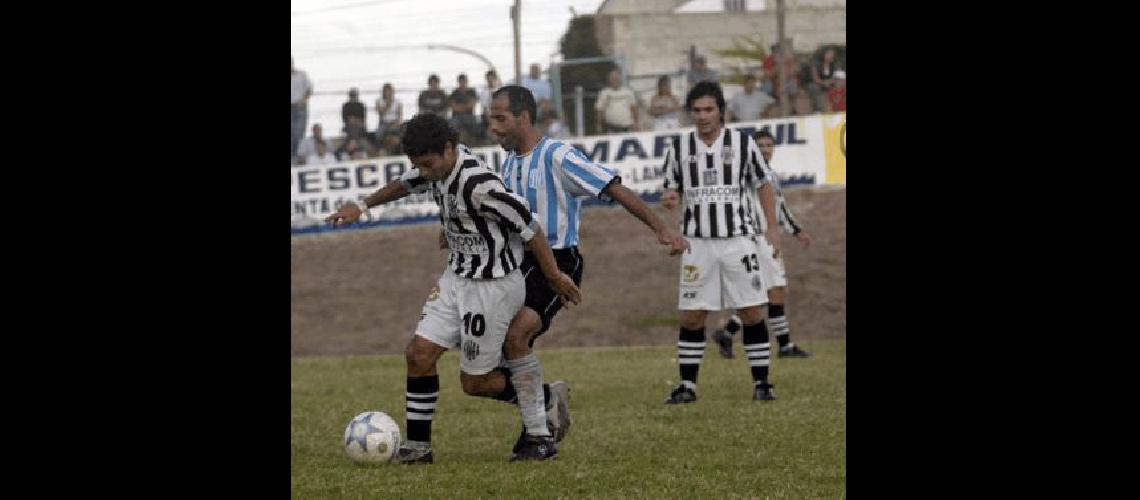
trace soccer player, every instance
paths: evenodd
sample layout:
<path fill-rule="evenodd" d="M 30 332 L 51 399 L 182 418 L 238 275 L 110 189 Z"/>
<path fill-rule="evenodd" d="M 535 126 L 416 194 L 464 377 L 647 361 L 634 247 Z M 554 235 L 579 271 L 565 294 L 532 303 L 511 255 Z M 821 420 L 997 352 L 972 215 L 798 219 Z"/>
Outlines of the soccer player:
<path fill-rule="evenodd" d="M 527 286 L 520 265 L 524 243 L 541 274 L 559 298 L 577 304 L 581 297 L 575 281 L 559 270 L 540 224 L 533 218 L 525 198 L 509 193 L 499 177 L 457 140 L 457 132 L 442 118 L 431 113 L 418 115 L 407 123 L 401 145 L 414 166 L 400 177 L 366 198 L 361 205 L 346 204 L 328 219 L 335 224 L 352 223 L 369 207 L 397 200 L 411 193 L 430 191 L 440 210 L 440 220 L 450 249 L 449 272 L 445 271 L 424 306 L 421 320 L 405 351 L 408 372 L 406 401 L 407 437 L 393 460 L 405 463 L 432 463 L 431 425 L 439 389 L 436 361 L 449 347 L 461 348 L 460 381 L 467 394 L 481 394 L 497 374 L 508 326 L 523 304 Z M 511 379 L 517 391 L 527 442 L 525 452 L 517 453 L 511 459 L 549 459 L 557 453 L 543 413 L 541 370 L 536 362 L 512 367 Z"/>
<path fill-rule="evenodd" d="M 686 240 L 662 221 L 637 195 L 621 184 L 616 170 L 591 161 L 579 150 L 565 142 L 544 137 L 535 126 L 536 102 L 530 91 L 520 86 L 504 86 L 494 92 L 489 113 L 491 134 L 508 153 L 500 170 L 507 189 L 527 199 L 548 239 L 560 269 L 580 285 L 584 268 L 583 258 L 578 249 L 581 199 L 594 196 L 603 200 L 615 200 L 652 230 L 660 244 L 668 246 L 672 255 L 684 251 L 688 245 Z M 549 329 L 552 319 L 562 306 L 562 299 L 534 270 L 536 264 L 535 255 L 527 251 L 520 267 L 528 282 L 525 305 L 510 326 L 505 347 L 507 360 L 531 357 L 535 339 Z M 511 401 L 513 374 L 508 378 L 504 369 L 504 387 L 502 392 L 487 396 L 507 401 Z M 567 401 L 569 388 L 564 383 L 557 387 L 551 384 L 552 397 L 561 403 Z M 569 415 L 559 415 L 562 423 L 553 425 L 556 442 L 563 437 L 570 422 Z"/>
<path fill-rule="evenodd" d="M 810 356 L 809 352 L 802 349 L 790 340 L 790 334 L 785 311 L 787 284 L 783 259 L 761 238 L 757 238 L 757 244 L 761 246 L 760 263 L 767 279 L 769 304 L 766 322 L 770 330 L 776 337 L 779 347 L 777 356 L 781 358 L 805 358 Z M 795 220 L 782 193 L 778 180 L 771 168 L 771 162 L 775 146 L 775 139 L 769 131 L 761 130 L 754 134 L 758 147 L 765 161 L 766 174 L 771 180 L 776 198 L 777 217 L 781 229 L 795 237 L 805 249 L 811 244 L 810 237 Z M 727 359 L 732 358 L 732 337 L 741 327 L 740 318 L 734 314 L 723 328 L 714 332 L 713 338 L 718 344 L 720 355 Z M 757 229 L 758 234 L 765 234 L 765 217 L 755 219 L 762 224 Z"/>
<path fill-rule="evenodd" d="M 683 202 L 682 234 L 690 238 L 691 249 L 682 256 L 679 293 L 681 324 L 678 345 L 678 361 L 682 383 L 666 399 L 667 404 L 696 402 L 697 377 L 706 342 L 704 325 L 709 311 L 736 309 L 742 320 L 744 347 L 749 356 L 751 373 L 754 384 L 753 399 L 764 401 L 775 399 L 769 379 L 769 341 L 764 319 L 767 287 L 758 259 L 759 248 L 752 238 L 757 226 L 753 219 L 766 216 L 770 227 L 775 225 L 774 191 L 762 158 L 751 136 L 723 126 L 725 103 L 720 84 L 705 81 L 697 84 L 689 91 L 685 101 L 696 129 L 674 140 L 666 152 L 663 205 L 671 210 Z M 779 240 L 770 233 L 765 235 L 773 248 L 779 248 Z M 757 191 L 762 210 L 755 206 L 750 191 Z"/>

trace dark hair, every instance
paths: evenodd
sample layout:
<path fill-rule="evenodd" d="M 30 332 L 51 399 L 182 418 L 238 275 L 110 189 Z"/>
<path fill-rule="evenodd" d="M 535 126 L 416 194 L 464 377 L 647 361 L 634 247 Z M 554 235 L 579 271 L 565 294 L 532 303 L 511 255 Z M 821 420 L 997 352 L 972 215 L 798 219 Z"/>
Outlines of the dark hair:
<path fill-rule="evenodd" d="M 402 126 L 403 134 L 401 141 L 402 150 L 410 157 L 420 156 L 431 153 L 443 155 L 449 142 L 453 147 L 457 142 L 457 132 L 450 126 L 446 120 L 433 113 L 422 113 L 416 115 Z"/>
<path fill-rule="evenodd" d="M 485 73 L 485 77 L 488 76 L 495 75 L 496 77 L 498 76 L 495 70 L 489 70 Z"/>
<path fill-rule="evenodd" d="M 500 88 L 493 93 L 492 99 L 496 99 L 504 94 L 508 96 L 509 107 L 510 113 L 516 117 L 520 117 L 523 111 L 527 111 L 530 117 L 530 121 L 532 125 L 536 123 L 537 107 L 534 97 L 530 90 L 524 87 L 515 85 L 507 85 Z"/>
<path fill-rule="evenodd" d="M 755 133 L 754 138 L 758 143 L 760 139 L 765 137 L 771 139 L 775 142 L 775 138 L 768 129 L 761 129 Z"/>
<path fill-rule="evenodd" d="M 659 86 L 663 83 L 669 84 L 670 83 L 670 79 L 668 75 L 664 75 L 660 76 L 657 82 L 658 87 Z"/>
<path fill-rule="evenodd" d="M 718 83 L 706 80 L 698 83 L 688 92 L 686 99 L 685 108 L 691 111 L 694 101 L 702 97 L 713 97 L 721 114 L 721 119 L 723 123 L 726 104 L 721 87 Z"/>
<path fill-rule="evenodd" d="M 435 74 L 430 74 L 428 80 L 430 82 L 433 80 L 438 81 L 440 80 L 439 76 Z"/>

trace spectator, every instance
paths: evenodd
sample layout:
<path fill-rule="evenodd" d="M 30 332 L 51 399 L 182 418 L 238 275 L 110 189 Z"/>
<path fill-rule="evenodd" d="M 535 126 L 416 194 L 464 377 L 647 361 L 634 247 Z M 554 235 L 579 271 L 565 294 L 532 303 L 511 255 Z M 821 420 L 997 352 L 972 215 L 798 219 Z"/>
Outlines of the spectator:
<path fill-rule="evenodd" d="M 828 97 L 829 92 L 835 87 L 837 80 L 835 76 L 837 71 L 841 71 L 837 64 L 836 57 L 836 53 L 834 48 L 828 47 L 821 54 L 811 69 L 811 82 L 810 87 L 812 99 L 817 104 L 816 108 L 824 111 L 827 107 L 825 101 Z"/>
<path fill-rule="evenodd" d="M 698 55 L 694 59 L 694 63 L 693 67 L 688 74 L 689 88 L 691 88 L 701 81 L 706 81 L 719 82 L 719 74 L 714 70 L 708 68 L 706 57 Z"/>
<path fill-rule="evenodd" d="M 604 133 L 621 133 L 633 131 L 638 120 L 637 99 L 631 88 L 621 86 L 621 75 L 619 69 L 612 69 L 609 75 L 609 86 L 601 90 L 597 98 L 595 120 L 597 129 Z"/>
<path fill-rule="evenodd" d="M 540 129 L 540 133 L 545 136 L 552 139 L 559 139 L 566 138 L 567 134 L 564 125 L 561 120 L 556 111 L 552 111 L 543 115 Z"/>
<path fill-rule="evenodd" d="M 837 70 L 834 75 L 836 82 L 834 86 L 828 91 L 825 111 L 831 112 L 846 111 L 845 71 L 841 70 Z"/>
<path fill-rule="evenodd" d="M 351 88 L 348 93 L 349 97 L 348 101 L 342 105 L 342 111 L 343 131 L 346 137 L 360 138 L 366 136 L 366 109 L 364 103 L 359 100 L 359 93 L 357 88 Z"/>
<path fill-rule="evenodd" d="M 458 87 L 453 91 L 448 100 L 451 111 L 451 124 L 458 134 L 458 140 L 464 144 L 472 144 L 478 133 L 478 126 L 474 113 L 475 106 L 478 101 L 478 96 L 475 90 L 467 86 L 467 75 L 460 73 L 457 78 Z"/>
<path fill-rule="evenodd" d="M 796 94 L 791 98 L 792 102 L 793 114 L 795 116 L 809 115 L 815 112 L 810 93 L 806 88 L 800 87 Z"/>
<path fill-rule="evenodd" d="M 781 52 L 779 44 L 772 46 L 770 54 L 763 60 L 764 83 L 761 88 L 763 92 L 772 96 L 778 100 L 781 98 L 777 63 L 777 59 L 783 59 L 785 74 L 784 81 L 787 87 L 789 97 L 796 95 L 798 91 L 797 78 L 797 72 L 798 64 L 790 47 L 785 47 Z"/>
<path fill-rule="evenodd" d="M 768 107 L 776 104 L 776 100 L 770 96 L 756 89 L 756 79 L 754 75 L 749 74 L 744 77 L 743 90 L 735 95 L 728 104 L 726 122 L 753 121 L 762 118 Z"/>
<path fill-rule="evenodd" d="M 653 130 L 668 130 L 680 128 L 680 123 L 679 119 L 680 115 L 681 105 L 678 99 L 671 92 L 671 85 L 669 76 L 662 76 L 658 79 L 657 88 L 657 93 L 651 97 L 648 113 L 653 117 Z"/>
<path fill-rule="evenodd" d="M 336 156 L 329 152 L 327 143 L 322 139 L 315 141 L 315 148 L 313 154 L 307 155 L 305 164 L 310 165 L 328 165 L 337 163 Z"/>
<path fill-rule="evenodd" d="M 308 102 L 313 92 L 313 86 L 306 72 L 296 69 L 291 56 L 291 159 L 297 157 L 298 147 L 303 138 L 308 118 Z"/>
<path fill-rule="evenodd" d="M 541 66 L 537 63 L 530 65 L 530 71 L 529 76 L 524 76 L 520 85 L 530 90 L 533 95 L 537 105 L 537 112 L 538 116 L 536 122 L 540 122 L 543 115 L 553 110 L 553 90 L 550 82 L 541 78 Z"/>
<path fill-rule="evenodd" d="M 300 160 L 305 159 L 316 154 L 316 150 L 315 143 L 318 141 L 323 141 L 322 128 L 319 123 L 313 123 L 311 131 L 311 136 L 304 139 L 301 143 L 296 157 Z"/>
<path fill-rule="evenodd" d="M 486 88 L 480 90 L 479 98 L 481 110 L 481 122 L 480 139 L 485 143 L 488 136 L 487 129 L 490 125 L 489 110 L 490 110 L 493 93 L 501 86 L 499 78 L 497 74 L 494 70 L 488 70 L 485 74 L 486 84 Z"/>
<path fill-rule="evenodd" d="M 336 150 L 335 155 L 337 161 L 346 161 L 363 159 L 367 158 L 366 140 L 362 138 L 350 137 L 345 137 L 341 147 Z"/>
<path fill-rule="evenodd" d="M 378 143 L 389 128 L 400 125 L 402 118 L 402 104 L 394 98 L 394 88 L 391 83 L 385 83 L 382 87 L 382 96 L 376 100 L 375 109 L 378 115 L 378 125 L 375 137 Z"/>
<path fill-rule="evenodd" d="M 391 127 L 384 135 L 381 140 L 379 155 L 382 156 L 400 156 L 403 154 L 401 146 L 401 136 L 399 131 Z"/>
<path fill-rule="evenodd" d="M 440 80 L 437 74 L 430 74 L 428 81 L 429 88 L 423 91 L 419 94 L 418 101 L 419 113 L 432 113 L 437 115 L 446 119 L 447 115 L 447 95 L 440 88 Z"/>

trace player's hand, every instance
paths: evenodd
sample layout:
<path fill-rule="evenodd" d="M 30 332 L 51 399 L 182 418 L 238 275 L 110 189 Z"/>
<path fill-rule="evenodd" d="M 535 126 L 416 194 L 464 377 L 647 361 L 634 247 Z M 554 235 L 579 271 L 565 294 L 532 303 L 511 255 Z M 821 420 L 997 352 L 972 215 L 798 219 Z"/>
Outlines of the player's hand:
<path fill-rule="evenodd" d="M 793 236 L 801 243 L 804 248 L 810 247 L 811 241 L 809 235 L 805 232 L 802 231 L 797 234 Z"/>
<path fill-rule="evenodd" d="M 560 272 L 554 279 L 548 279 L 551 286 L 566 305 L 572 304 L 576 305 L 580 303 L 581 299 L 580 291 L 573 281 L 571 277 L 564 273 Z"/>
<path fill-rule="evenodd" d="M 674 255 L 678 254 L 689 248 L 689 244 L 687 240 L 674 230 L 668 228 L 664 228 L 656 233 L 660 244 L 670 246 L 669 254 Z"/>
<path fill-rule="evenodd" d="M 335 226 L 347 224 L 357 221 L 364 213 L 356 203 L 346 203 L 339 208 L 335 213 L 326 218 L 326 221 L 330 222 Z"/>
<path fill-rule="evenodd" d="M 662 205 L 665 209 L 672 210 L 678 206 L 680 197 L 678 192 L 674 190 L 666 190 L 661 199 Z"/>
<path fill-rule="evenodd" d="M 439 248 L 442 249 L 446 249 L 449 247 L 448 242 L 446 238 L 445 233 L 441 230 L 439 233 Z"/>
<path fill-rule="evenodd" d="M 775 230 L 771 230 L 765 233 L 765 238 L 768 243 L 773 249 L 773 258 L 779 258 L 780 252 L 780 236 L 779 231 Z"/>

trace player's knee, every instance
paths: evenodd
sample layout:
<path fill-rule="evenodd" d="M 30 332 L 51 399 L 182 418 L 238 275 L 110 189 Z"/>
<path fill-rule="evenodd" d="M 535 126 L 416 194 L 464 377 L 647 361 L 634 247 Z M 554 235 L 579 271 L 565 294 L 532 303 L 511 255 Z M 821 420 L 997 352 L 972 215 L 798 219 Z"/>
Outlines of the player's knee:
<path fill-rule="evenodd" d="M 786 287 L 774 287 L 768 290 L 769 302 L 772 304 L 784 304 L 786 297 Z"/>
<path fill-rule="evenodd" d="M 738 315 L 744 325 L 752 325 L 760 323 L 764 318 L 764 306 L 755 306 L 753 307 L 745 308 L 738 311 Z"/>
<path fill-rule="evenodd" d="M 465 394 L 473 396 L 487 396 L 491 395 L 487 387 L 488 375 L 471 375 L 464 373 L 460 373 L 460 379 L 461 385 Z"/>
<path fill-rule="evenodd" d="M 429 371 L 434 361 L 433 354 L 430 349 L 427 349 L 413 340 L 407 346 L 404 353 L 408 369 L 410 375 L 415 375 L 420 372 Z"/>
<path fill-rule="evenodd" d="M 542 329 L 542 322 L 540 317 L 534 312 L 528 308 L 524 308 L 515 318 L 508 329 L 504 345 L 504 350 L 508 359 L 516 359 L 529 353 L 530 349 L 530 341 Z"/>
<path fill-rule="evenodd" d="M 683 311 L 681 317 L 681 326 L 686 329 L 691 330 L 696 330 L 704 327 L 707 314 L 703 311 Z"/>

